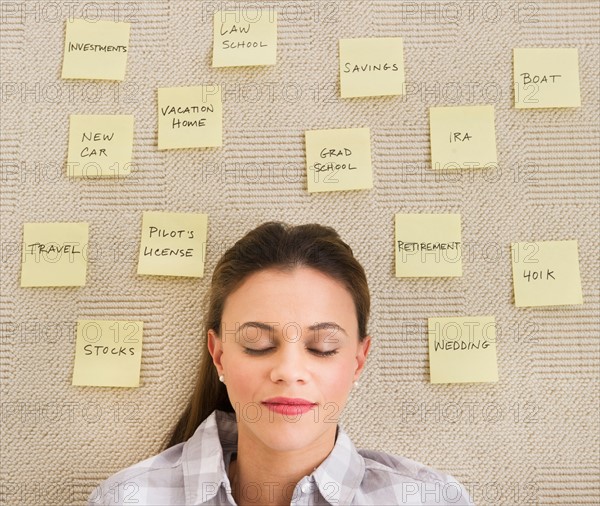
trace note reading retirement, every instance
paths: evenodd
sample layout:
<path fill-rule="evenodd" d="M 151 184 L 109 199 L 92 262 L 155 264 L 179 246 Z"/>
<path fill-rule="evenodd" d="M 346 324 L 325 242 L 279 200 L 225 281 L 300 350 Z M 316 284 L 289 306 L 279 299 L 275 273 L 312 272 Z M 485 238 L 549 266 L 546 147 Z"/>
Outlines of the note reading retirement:
<path fill-rule="evenodd" d="M 144 212 L 143 217 L 141 242 L 138 266 L 138 274 L 198 277 L 203 277 L 207 230 L 207 214 L 186 213 Z"/>
<path fill-rule="evenodd" d="M 276 64 L 277 36 L 277 12 L 273 9 L 261 9 L 241 8 L 236 10 L 215 12 L 214 19 L 213 67 L 272 65 Z"/>
<path fill-rule="evenodd" d="M 513 53 L 515 92 L 515 108 L 519 109 L 528 108 L 576 107 L 581 106 L 578 57 L 578 48 L 514 48 Z"/>
<path fill-rule="evenodd" d="M 23 287 L 74 286 L 85 286 L 86 279 L 88 244 L 88 223 L 23 223 L 23 239 L 21 285 Z"/>
<path fill-rule="evenodd" d="M 98 20 L 93 22 L 82 19 L 73 19 L 66 22 L 66 31 L 62 75 L 62 79 L 88 79 L 111 80 L 123 80 L 125 76 L 129 43 L 130 23 Z"/>
<path fill-rule="evenodd" d="M 68 176 L 81 177 L 116 177 L 128 175 L 131 170 L 131 162 L 133 139 L 134 117 L 130 115 L 71 115 L 70 120 L 67 170 Z"/>
<path fill-rule="evenodd" d="M 495 382 L 498 380 L 496 349 L 496 325 L 494 317 L 441 317 L 428 319 L 430 378 L 431 383 Z"/>
<path fill-rule="evenodd" d="M 461 216 L 457 214 L 406 214 L 398 213 L 395 217 L 395 253 L 396 277 L 451 277 L 462 276 L 461 241 Z"/>
<path fill-rule="evenodd" d="M 355 97 L 397 95 L 404 95 L 404 74 L 403 43 L 401 38 L 395 37 L 387 38 L 363 38 L 339 39 L 340 86 L 342 97 Z"/>
<path fill-rule="evenodd" d="M 158 149 L 212 147 L 222 146 L 222 111 L 221 90 L 219 86 L 206 85 L 207 86 L 166 88 L 158 88 Z"/>
<path fill-rule="evenodd" d="M 511 248 L 512 256 L 513 282 L 516 307 L 535 306 L 571 305 L 583 303 L 578 254 L 578 243 L 574 240 L 566 241 L 549 241 L 513 243 Z"/>
<path fill-rule="evenodd" d="M 460 106 L 456 107 L 430 107 L 430 134 L 432 167 L 437 170 L 460 169 L 495 168 L 497 164 L 497 158 L 493 106 Z"/>
<path fill-rule="evenodd" d="M 82 320 L 77 322 L 76 346 L 72 384 L 78 386 L 139 387 L 142 346 L 143 321 L 112 321 Z"/>
<path fill-rule="evenodd" d="M 370 145 L 370 131 L 367 127 L 346 129 L 313 130 L 305 132 L 308 192 L 322 192 L 348 190 L 369 189 L 373 187 Z"/>

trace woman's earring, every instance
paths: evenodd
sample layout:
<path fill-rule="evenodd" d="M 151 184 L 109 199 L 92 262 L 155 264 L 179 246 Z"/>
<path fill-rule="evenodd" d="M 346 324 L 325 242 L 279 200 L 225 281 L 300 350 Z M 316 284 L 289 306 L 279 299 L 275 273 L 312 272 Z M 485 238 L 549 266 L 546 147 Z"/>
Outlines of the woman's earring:
<path fill-rule="evenodd" d="M 353 383 L 353 387 L 356 388 L 358 387 L 359 383 L 358 381 L 354 381 Z"/>
<path fill-rule="evenodd" d="M 225 382 L 224 379 L 224 375 L 219 375 L 219 381 L 223 383 Z"/>

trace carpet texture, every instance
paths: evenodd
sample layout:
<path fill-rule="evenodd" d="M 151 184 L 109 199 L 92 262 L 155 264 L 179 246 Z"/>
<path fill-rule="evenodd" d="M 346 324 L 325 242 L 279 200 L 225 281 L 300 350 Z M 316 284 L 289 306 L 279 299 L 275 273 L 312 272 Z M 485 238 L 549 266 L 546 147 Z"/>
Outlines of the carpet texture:
<path fill-rule="evenodd" d="M 599 7 L 597 2 L 495 2 L 299 1 L 273 2 L 279 9 L 277 65 L 267 67 L 211 68 L 212 12 L 234 3 L 181 1 L 110 2 L 3 2 L 0 35 L 2 93 L 0 118 L 2 247 L 0 312 L 1 446 L 0 504 L 82 504 L 95 485 L 116 471 L 157 453 L 190 395 L 200 354 L 203 298 L 216 260 L 235 240 L 262 221 L 317 222 L 336 227 L 366 268 L 373 297 L 372 352 L 358 390 L 354 390 L 341 420 L 357 446 L 401 454 L 453 474 L 466 485 L 477 505 L 600 503 L 599 292 Z M 434 385 L 429 384 L 426 318 L 453 315 L 494 315 L 498 328 L 498 383 Z M 71 386 L 77 319 L 143 320 L 144 326 L 141 387 L 128 389 Z M 460 279 L 399 279 L 394 276 L 393 222 L 395 212 L 449 212 L 462 214 L 463 243 L 469 247 Z M 516 308 L 513 301 L 510 256 L 510 242 L 577 239 L 584 305 L 545 308 Z M 88 265 L 87 284 L 79 288 L 20 288 L 20 254 L 24 222 L 86 221 L 95 250 Z M 136 276 L 142 211 L 204 212 L 209 215 L 207 263 L 203 280 Z M 430 170 L 429 106 L 494 104 L 499 171 L 467 171 L 441 175 Z M 134 172 L 119 180 L 85 180 L 66 177 L 68 114 L 134 114 Z M 316 194 L 307 193 L 304 148 L 305 129 L 370 127 L 374 183 L 373 190 Z M 157 151 L 157 87 L 211 84 L 223 86 L 223 148 Z M 582 106 L 570 109 L 516 110 L 513 105 L 512 49 L 516 47 L 576 47 L 579 51 Z M 132 22 L 126 79 L 122 83 L 60 80 L 66 18 L 70 16 L 123 20 Z M 403 97 L 339 99 L 338 38 L 402 36 L 409 94 Z"/>

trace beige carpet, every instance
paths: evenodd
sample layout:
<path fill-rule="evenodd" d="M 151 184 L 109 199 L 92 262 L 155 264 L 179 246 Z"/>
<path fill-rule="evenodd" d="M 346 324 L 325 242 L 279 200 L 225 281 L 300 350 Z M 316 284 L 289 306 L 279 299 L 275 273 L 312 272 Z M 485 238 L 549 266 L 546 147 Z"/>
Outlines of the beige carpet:
<path fill-rule="evenodd" d="M 231 241 L 265 220 L 279 219 L 293 223 L 319 222 L 336 227 L 366 267 L 374 300 L 370 329 L 375 345 L 360 387 L 353 394 L 342 421 L 358 446 L 398 453 L 452 473 L 469 487 L 476 504 L 596 504 L 600 503 L 599 294 L 599 8 L 597 2 L 428 2 L 358 1 L 352 2 L 280 1 L 278 62 L 270 68 L 211 68 L 212 27 L 208 15 L 220 2 L 173 1 L 109 2 L 1 2 L 1 246 L 1 504 L 82 504 L 94 486 L 113 472 L 158 452 L 190 393 L 199 357 L 202 300 L 208 280 L 136 276 L 141 217 L 145 209 L 209 213 L 207 276 Z M 452 315 L 494 315 L 502 334 L 498 341 L 499 382 L 495 384 L 430 385 L 427 355 L 426 317 Z M 396 279 L 393 273 L 393 215 L 398 212 L 454 212 L 462 214 L 463 240 L 472 250 L 461 279 Z M 92 318 L 142 320 L 145 324 L 140 389 L 71 387 L 75 321 Z M 494 104 L 500 173 L 491 177 L 481 172 L 465 172 L 456 178 L 440 178 L 430 170 L 428 107 L 457 104 Z M 509 246 L 512 241 L 578 239 L 584 305 L 520 310 L 513 303 Z M 88 285 L 80 288 L 19 288 L 22 223 L 37 221 L 88 221 L 91 241 L 99 246 L 88 268 Z M 69 114 L 135 114 L 134 159 L 137 169 L 123 180 L 73 180 L 65 176 Z M 305 190 L 304 131 L 311 128 L 370 127 L 375 187 L 369 191 L 309 194 Z M 224 144 L 222 149 L 157 151 L 156 87 L 218 83 L 224 87 Z M 103 19 L 128 18 L 132 24 L 127 76 L 122 84 L 60 80 L 65 20 L 70 15 L 95 17 L 99 10 Z M 406 77 L 415 91 L 406 97 L 339 100 L 337 39 L 360 36 L 399 36 L 404 38 Z M 581 108 L 519 111 L 512 106 L 512 51 L 514 47 L 578 47 L 582 98 Z"/>

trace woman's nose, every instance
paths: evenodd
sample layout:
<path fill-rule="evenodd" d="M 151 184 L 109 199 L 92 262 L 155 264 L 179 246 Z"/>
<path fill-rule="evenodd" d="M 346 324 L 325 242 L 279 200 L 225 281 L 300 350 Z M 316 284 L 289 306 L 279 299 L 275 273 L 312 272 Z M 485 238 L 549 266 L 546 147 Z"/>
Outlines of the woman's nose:
<path fill-rule="evenodd" d="M 290 384 L 294 384 L 299 382 L 304 383 L 308 380 L 309 374 L 307 367 L 305 352 L 303 346 L 298 343 L 292 344 L 289 343 L 280 347 L 272 356 L 272 363 L 270 375 L 273 382 L 284 382 Z"/>

